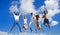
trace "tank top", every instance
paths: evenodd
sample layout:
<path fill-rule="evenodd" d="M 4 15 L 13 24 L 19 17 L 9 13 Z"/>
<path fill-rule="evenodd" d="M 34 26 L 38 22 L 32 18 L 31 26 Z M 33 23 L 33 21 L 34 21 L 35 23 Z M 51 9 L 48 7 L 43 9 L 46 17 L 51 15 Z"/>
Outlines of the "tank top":
<path fill-rule="evenodd" d="M 14 15 L 15 21 L 19 21 L 19 15 Z"/>
<path fill-rule="evenodd" d="M 27 19 L 24 19 L 24 24 L 27 24 Z"/>

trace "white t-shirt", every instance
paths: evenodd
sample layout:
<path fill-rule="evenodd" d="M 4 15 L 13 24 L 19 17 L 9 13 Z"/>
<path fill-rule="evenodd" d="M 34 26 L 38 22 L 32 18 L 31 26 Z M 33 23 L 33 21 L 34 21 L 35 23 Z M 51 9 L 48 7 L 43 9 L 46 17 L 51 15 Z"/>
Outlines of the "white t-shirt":
<path fill-rule="evenodd" d="M 35 22 L 36 20 L 36 18 L 34 14 L 31 18 L 31 20 L 29 26 L 33 23 L 31 22 Z"/>
<path fill-rule="evenodd" d="M 34 22 L 36 19 L 35 15 L 34 14 L 31 18 L 31 22 L 32 20 Z"/>
<path fill-rule="evenodd" d="M 17 16 L 18 15 L 14 15 L 15 21 L 19 21 L 19 15 Z"/>
<path fill-rule="evenodd" d="M 24 19 L 24 24 L 27 24 L 27 19 Z"/>

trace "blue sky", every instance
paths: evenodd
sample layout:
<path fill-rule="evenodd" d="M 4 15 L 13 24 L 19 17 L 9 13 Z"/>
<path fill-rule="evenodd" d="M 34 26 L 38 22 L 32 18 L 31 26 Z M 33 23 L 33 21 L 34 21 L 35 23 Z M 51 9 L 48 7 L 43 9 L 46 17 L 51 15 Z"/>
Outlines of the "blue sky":
<path fill-rule="evenodd" d="M 9 7 L 11 2 L 14 1 L 16 0 L 13 0 L 0 0 L 0 31 L 6 32 L 10 32 L 9 31 L 11 27 L 14 22 L 14 19 L 12 14 L 10 13 L 9 12 Z M 42 26 L 44 30 L 44 32 L 40 31 L 37 32 L 40 33 L 45 33 L 49 34 L 49 33 L 53 35 L 56 34 L 57 35 L 58 34 L 59 35 L 60 33 L 60 13 L 59 13 L 52 17 L 53 19 L 59 22 L 59 24 L 55 26 L 50 28 L 50 29 L 46 27 L 42 24 Z M 37 10 L 40 6 L 44 5 L 44 0 L 35 0 L 34 4 Z M 17 25 L 16 25 L 12 32 L 13 33 L 20 33 L 18 28 Z M 20 23 L 19 21 L 21 28 L 23 25 L 23 20 L 21 19 L 23 19 L 21 15 L 20 18 Z M 28 30 L 26 31 L 23 29 L 21 30 L 24 30 L 23 32 L 25 32 L 31 33 L 30 30 Z M 31 17 L 28 15 L 26 15 L 28 19 Z M 30 21 L 30 20 L 28 20 L 28 24 Z M 19 1 L 17 0 L 15 1 Z M 34 28 L 33 27 L 33 29 L 34 29 Z M 34 31 L 33 32 L 34 34 Z"/>

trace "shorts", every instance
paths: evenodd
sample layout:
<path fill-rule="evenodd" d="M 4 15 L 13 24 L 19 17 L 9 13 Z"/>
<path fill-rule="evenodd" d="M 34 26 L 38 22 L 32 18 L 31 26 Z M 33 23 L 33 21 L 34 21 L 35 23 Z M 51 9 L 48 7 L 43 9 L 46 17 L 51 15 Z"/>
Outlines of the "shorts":
<path fill-rule="evenodd" d="M 38 21 L 36 24 L 36 26 L 41 28 L 41 26 Z"/>
<path fill-rule="evenodd" d="M 44 23 L 45 23 L 49 24 L 49 20 L 48 19 L 44 19 Z"/>
<path fill-rule="evenodd" d="M 24 25 L 25 26 L 27 26 L 26 22 Z"/>

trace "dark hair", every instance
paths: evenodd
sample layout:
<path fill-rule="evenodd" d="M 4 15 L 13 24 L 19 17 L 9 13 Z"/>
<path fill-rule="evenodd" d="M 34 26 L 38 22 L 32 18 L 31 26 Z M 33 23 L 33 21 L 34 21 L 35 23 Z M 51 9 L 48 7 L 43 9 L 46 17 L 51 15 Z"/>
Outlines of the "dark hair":
<path fill-rule="evenodd" d="M 34 13 L 31 13 L 31 17 L 33 14 Z"/>
<path fill-rule="evenodd" d="M 48 14 L 48 13 L 47 9 L 45 12 L 44 10 L 44 14 Z"/>
<path fill-rule="evenodd" d="M 19 15 L 19 12 L 14 12 L 15 15 Z"/>
<path fill-rule="evenodd" d="M 45 10 L 44 13 L 45 14 L 46 14 Z"/>
<path fill-rule="evenodd" d="M 24 20 L 26 17 L 27 16 L 24 16 Z"/>

